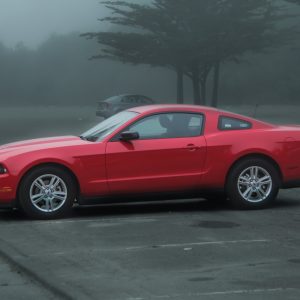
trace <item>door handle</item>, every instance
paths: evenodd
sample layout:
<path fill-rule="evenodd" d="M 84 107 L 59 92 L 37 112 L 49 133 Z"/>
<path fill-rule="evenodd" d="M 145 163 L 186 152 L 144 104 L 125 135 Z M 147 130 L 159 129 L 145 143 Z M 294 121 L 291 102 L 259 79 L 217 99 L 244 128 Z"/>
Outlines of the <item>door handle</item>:
<path fill-rule="evenodd" d="M 193 144 L 189 144 L 185 147 L 190 151 L 195 151 L 199 149 L 200 149 L 200 147 Z"/>

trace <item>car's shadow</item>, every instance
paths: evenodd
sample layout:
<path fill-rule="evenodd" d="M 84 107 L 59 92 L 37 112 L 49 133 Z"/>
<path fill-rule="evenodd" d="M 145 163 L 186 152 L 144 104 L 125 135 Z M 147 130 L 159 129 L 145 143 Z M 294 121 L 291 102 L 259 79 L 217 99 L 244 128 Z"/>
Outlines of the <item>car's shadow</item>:
<path fill-rule="evenodd" d="M 125 216 L 150 215 L 162 213 L 192 213 L 204 211 L 208 212 L 223 211 L 230 211 L 232 209 L 228 203 L 218 201 L 199 199 L 191 199 L 189 200 L 177 200 L 138 202 L 111 204 L 106 204 L 94 206 L 88 206 L 74 207 L 68 219 L 95 217 L 112 217 Z M 295 209 L 295 207 L 300 207 L 300 202 L 295 199 L 287 197 L 280 197 L 270 209 L 275 210 L 284 209 Z M 0 221 L 23 221 L 28 219 L 19 212 L 10 210 L 0 210 Z"/>

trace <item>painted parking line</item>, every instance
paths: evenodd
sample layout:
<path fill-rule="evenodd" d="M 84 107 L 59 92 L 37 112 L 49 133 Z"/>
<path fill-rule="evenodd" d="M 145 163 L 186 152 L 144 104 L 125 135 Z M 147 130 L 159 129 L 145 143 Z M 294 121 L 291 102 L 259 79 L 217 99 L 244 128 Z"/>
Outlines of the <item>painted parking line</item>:
<path fill-rule="evenodd" d="M 142 221 L 148 222 L 149 220 L 151 221 L 155 221 L 158 219 L 146 217 L 131 217 L 119 218 L 115 217 L 117 218 L 92 218 L 78 219 L 62 220 L 42 221 L 32 221 L 32 223 L 37 224 L 46 224 L 44 225 L 51 224 L 58 224 L 75 223 L 84 222 L 82 223 L 89 222 L 87 223 L 98 222 L 129 222 L 127 221 L 134 222 L 144 222 Z"/>
<path fill-rule="evenodd" d="M 34 221 L 18 221 L 14 222 L 10 221 L 4 221 L 0 222 L 1 226 L 16 226 L 31 225 L 29 226 L 38 225 L 60 225 L 76 223 L 92 223 L 96 224 L 96 222 L 101 222 L 110 223 L 108 222 L 117 223 L 145 223 L 158 221 L 160 220 L 156 218 L 144 217 L 133 217 L 119 218 L 115 217 L 117 218 L 97 218 L 75 219 L 54 220 Z"/>
<path fill-rule="evenodd" d="M 93 228 L 109 227 L 118 226 L 129 225 L 133 224 L 150 223 L 155 222 L 158 220 L 156 219 L 145 218 L 141 219 L 133 219 L 127 218 L 129 219 L 119 219 L 108 220 L 104 219 L 100 222 L 92 222 L 86 227 Z"/>
<path fill-rule="evenodd" d="M 149 246 L 150 245 L 145 246 L 145 245 L 130 247 L 125 248 L 125 250 L 138 250 L 150 248 L 167 248 L 186 247 L 198 246 L 215 245 L 238 244 L 243 243 L 267 243 L 271 242 L 271 240 L 265 239 L 256 239 L 254 240 L 238 240 L 218 241 L 196 242 L 188 243 L 182 243 L 168 244 L 164 244 Z"/>
<path fill-rule="evenodd" d="M 131 297 L 126 299 L 129 300 L 137 300 L 158 299 L 172 299 L 176 298 L 181 299 L 185 299 L 193 297 L 210 296 L 218 296 L 235 295 L 256 294 L 263 293 L 261 294 L 268 293 L 277 293 L 296 291 L 300 291 L 299 289 L 293 288 L 284 288 L 278 287 L 280 288 L 260 289 L 256 289 L 234 290 L 220 291 L 212 292 L 208 292 L 190 293 L 182 294 L 160 295 L 153 295 L 149 297 Z"/>

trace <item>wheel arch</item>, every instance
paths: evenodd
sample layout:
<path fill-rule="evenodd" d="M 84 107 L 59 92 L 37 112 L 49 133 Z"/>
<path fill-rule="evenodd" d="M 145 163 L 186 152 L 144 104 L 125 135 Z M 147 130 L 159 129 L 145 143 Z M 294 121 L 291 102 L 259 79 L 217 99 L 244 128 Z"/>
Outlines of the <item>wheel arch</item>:
<path fill-rule="evenodd" d="M 262 159 L 267 161 L 273 164 L 276 169 L 278 173 L 281 187 L 283 180 L 283 174 L 281 169 L 278 163 L 275 159 L 268 155 L 260 153 L 250 153 L 252 154 L 247 154 L 240 157 L 233 162 L 228 171 L 226 175 L 225 186 L 226 188 L 228 180 L 230 174 L 234 167 L 242 161 L 244 160 L 251 159 Z"/>
<path fill-rule="evenodd" d="M 43 167 L 53 167 L 58 168 L 68 173 L 71 177 L 75 185 L 76 191 L 76 196 L 77 198 L 80 194 L 80 184 L 78 179 L 74 172 L 68 167 L 63 164 L 55 162 L 43 162 L 30 167 L 30 168 L 25 171 L 22 175 L 18 183 L 17 188 L 17 194 L 16 192 L 17 198 L 17 202 L 19 201 L 18 198 L 19 200 L 18 194 L 19 196 L 19 190 L 22 182 L 27 175 L 34 170 Z"/>

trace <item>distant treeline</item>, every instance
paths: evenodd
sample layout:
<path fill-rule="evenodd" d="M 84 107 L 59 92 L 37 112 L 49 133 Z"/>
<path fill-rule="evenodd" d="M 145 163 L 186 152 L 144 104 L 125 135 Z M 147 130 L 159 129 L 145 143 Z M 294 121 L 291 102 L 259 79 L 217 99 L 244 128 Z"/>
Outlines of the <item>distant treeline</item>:
<path fill-rule="evenodd" d="M 99 45 L 92 41 L 88 41 L 79 36 L 79 32 L 65 35 L 53 35 L 36 49 L 29 49 L 20 42 L 15 48 L 8 48 L 0 43 L 0 107 L 6 105 L 43 105 L 60 104 L 93 105 L 97 101 L 113 95 L 125 93 L 137 93 L 144 94 L 155 99 L 160 102 L 176 102 L 176 95 L 174 91 L 176 76 L 170 71 L 164 69 L 145 66 L 132 66 L 110 61 L 98 60 L 89 60 Z M 288 47 L 267 55 L 246 56 L 241 64 L 229 63 L 222 70 L 222 84 L 220 88 L 220 105 L 232 103 L 250 104 L 263 103 L 300 103 L 300 49 Z M 192 103 L 192 89 L 190 82 L 186 82 L 186 93 L 185 98 Z"/>

